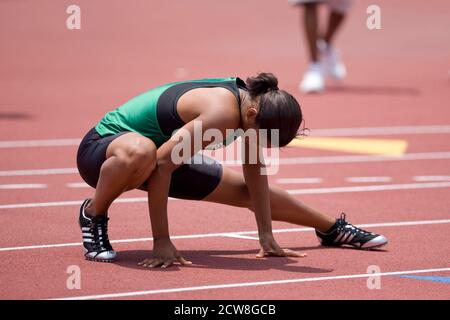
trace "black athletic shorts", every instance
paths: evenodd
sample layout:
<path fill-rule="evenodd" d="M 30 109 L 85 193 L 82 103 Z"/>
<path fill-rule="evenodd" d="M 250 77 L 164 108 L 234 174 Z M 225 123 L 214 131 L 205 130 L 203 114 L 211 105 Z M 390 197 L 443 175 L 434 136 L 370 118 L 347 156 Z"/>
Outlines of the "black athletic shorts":
<path fill-rule="evenodd" d="M 184 199 L 201 200 L 211 193 L 216 188 L 220 181 L 222 176 L 222 165 L 213 159 L 201 154 L 197 154 L 190 160 L 196 160 L 182 165 L 172 173 L 169 196 L 172 197 Z M 80 175 L 87 184 L 94 188 L 96 187 L 99 178 L 101 166 L 106 159 L 106 151 L 109 144 L 115 139 L 126 132 L 122 132 L 115 135 L 101 137 L 93 127 L 85 136 L 81 142 L 77 154 L 77 165 Z M 137 189 L 147 191 L 146 183 Z"/>

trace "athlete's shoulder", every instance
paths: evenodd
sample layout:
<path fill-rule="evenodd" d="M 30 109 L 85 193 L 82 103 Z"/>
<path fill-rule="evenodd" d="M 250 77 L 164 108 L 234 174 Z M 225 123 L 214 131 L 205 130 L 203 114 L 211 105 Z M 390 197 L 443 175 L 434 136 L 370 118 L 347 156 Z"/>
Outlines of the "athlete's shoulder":
<path fill-rule="evenodd" d="M 171 82 L 164 84 L 160 85 L 154 89 L 160 88 L 164 88 L 169 87 L 176 85 L 181 85 L 191 83 L 196 84 L 204 84 L 225 83 L 234 84 L 238 87 L 241 88 L 241 87 L 245 88 L 246 86 L 245 82 L 240 78 L 236 76 L 230 76 L 226 77 L 213 77 L 203 78 L 193 79 L 178 81 Z"/>
<path fill-rule="evenodd" d="M 211 83 L 230 82 L 235 82 L 237 78 L 238 77 L 210 77 L 208 78 L 202 78 L 193 80 L 189 80 L 186 82 L 202 82 Z"/>

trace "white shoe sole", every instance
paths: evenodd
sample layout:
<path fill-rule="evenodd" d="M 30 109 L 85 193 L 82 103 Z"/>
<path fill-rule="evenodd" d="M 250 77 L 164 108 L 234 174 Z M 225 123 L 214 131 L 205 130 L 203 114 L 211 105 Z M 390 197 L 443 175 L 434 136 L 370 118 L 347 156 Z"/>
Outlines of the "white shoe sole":
<path fill-rule="evenodd" d="M 84 247 L 84 255 L 85 259 L 89 261 L 100 262 L 105 262 L 109 263 L 114 262 L 117 258 L 117 253 L 114 251 L 108 251 L 102 252 L 93 257 L 89 256 L 86 249 Z"/>
<path fill-rule="evenodd" d="M 96 262 L 111 263 L 115 261 L 115 259 L 101 259 L 95 258 L 85 257 L 85 260 L 90 261 Z"/>

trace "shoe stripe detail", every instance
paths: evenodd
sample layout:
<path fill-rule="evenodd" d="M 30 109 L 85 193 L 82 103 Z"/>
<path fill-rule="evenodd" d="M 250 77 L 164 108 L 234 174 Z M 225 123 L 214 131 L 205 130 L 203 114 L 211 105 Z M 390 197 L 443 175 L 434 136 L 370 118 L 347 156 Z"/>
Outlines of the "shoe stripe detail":
<path fill-rule="evenodd" d="M 341 242 L 344 243 L 349 243 L 352 237 L 352 234 L 348 233 L 347 232 L 343 238 L 342 236 Z"/>
<path fill-rule="evenodd" d="M 342 233 L 338 235 L 338 238 L 337 236 L 334 242 L 335 243 L 341 242 L 341 240 L 345 235 L 345 233 Z"/>
<path fill-rule="evenodd" d="M 91 199 L 86 199 L 82 205 L 80 210 L 83 217 L 88 220 L 93 220 L 89 218 L 85 215 L 85 209 L 87 206 L 91 201 Z"/>
<path fill-rule="evenodd" d="M 346 239 L 346 243 L 351 243 L 351 242 L 355 236 L 356 235 L 352 234 Z"/>

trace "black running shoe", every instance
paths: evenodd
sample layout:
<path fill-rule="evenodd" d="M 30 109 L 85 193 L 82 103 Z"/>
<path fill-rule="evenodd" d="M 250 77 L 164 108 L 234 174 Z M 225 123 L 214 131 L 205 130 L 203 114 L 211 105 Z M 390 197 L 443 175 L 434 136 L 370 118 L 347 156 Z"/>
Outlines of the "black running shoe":
<path fill-rule="evenodd" d="M 83 238 L 83 244 L 85 251 L 85 257 L 87 260 L 104 262 L 112 262 L 116 257 L 116 253 L 109 242 L 107 230 L 109 217 L 103 216 L 90 217 L 85 211 L 85 209 L 92 199 L 86 199 L 80 207 L 79 222 Z"/>
<path fill-rule="evenodd" d="M 383 236 L 363 230 L 349 223 L 345 219 L 345 213 L 342 213 L 340 218 L 336 220 L 336 223 L 325 233 L 316 230 L 316 235 L 323 246 L 338 246 L 349 245 L 361 249 L 369 249 L 378 248 L 387 244 L 388 242 L 387 238 Z"/>

